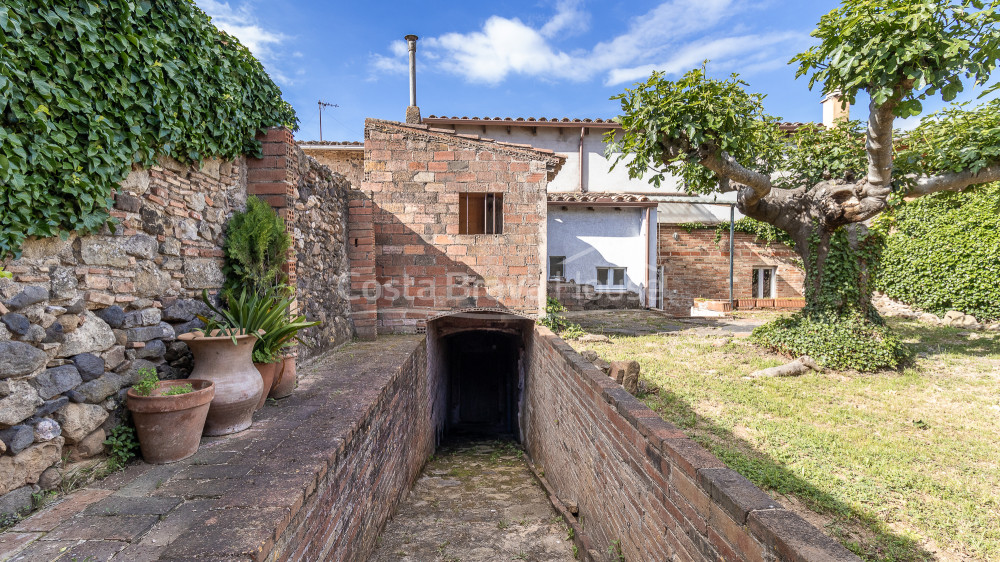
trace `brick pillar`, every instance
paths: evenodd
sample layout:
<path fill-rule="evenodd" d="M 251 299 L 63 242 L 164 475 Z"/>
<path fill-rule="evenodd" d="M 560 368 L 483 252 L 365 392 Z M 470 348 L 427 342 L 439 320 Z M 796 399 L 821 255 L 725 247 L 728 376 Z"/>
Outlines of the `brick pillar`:
<path fill-rule="evenodd" d="M 247 195 L 254 195 L 271 205 L 286 222 L 286 229 L 292 234 L 290 224 L 294 219 L 294 207 L 292 203 L 297 183 L 297 163 L 294 138 L 291 131 L 285 128 L 271 128 L 255 137 L 262 143 L 262 158 L 247 157 Z M 291 248 L 283 271 L 288 275 L 289 285 L 296 286 L 297 281 L 295 249 Z"/>
<path fill-rule="evenodd" d="M 377 284 L 375 272 L 375 252 L 373 220 L 373 205 L 371 200 L 364 192 L 352 190 L 350 194 L 348 222 L 348 256 L 350 264 L 351 285 L 350 290 L 351 314 L 358 339 L 375 340 L 377 333 Z"/>

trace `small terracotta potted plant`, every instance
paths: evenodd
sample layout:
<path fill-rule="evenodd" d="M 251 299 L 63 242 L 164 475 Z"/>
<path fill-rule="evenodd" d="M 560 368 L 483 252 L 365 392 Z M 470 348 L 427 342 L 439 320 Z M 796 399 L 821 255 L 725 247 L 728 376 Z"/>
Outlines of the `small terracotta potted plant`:
<path fill-rule="evenodd" d="M 211 402 L 215 394 L 215 384 L 211 381 L 196 379 L 160 381 L 154 368 L 140 369 L 141 380 L 127 392 L 127 408 L 131 412 L 144 460 L 152 464 L 162 464 L 175 462 L 193 455 L 198 449 Z"/>

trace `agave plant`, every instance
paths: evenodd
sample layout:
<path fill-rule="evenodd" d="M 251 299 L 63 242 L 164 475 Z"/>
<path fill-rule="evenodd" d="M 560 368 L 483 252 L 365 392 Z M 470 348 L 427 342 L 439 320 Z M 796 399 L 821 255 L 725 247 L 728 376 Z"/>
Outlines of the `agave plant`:
<path fill-rule="evenodd" d="M 235 336 L 241 334 L 255 334 L 258 339 L 253 350 L 253 361 L 257 363 L 271 363 L 275 361 L 282 348 L 290 346 L 293 341 L 305 344 L 297 336 L 299 331 L 319 324 L 319 322 L 309 322 L 304 315 L 291 317 L 291 309 L 295 301 L 293 289 L 286 285 L 277 285 L 258 292 L 243 288 L 238 294 L 233 290 L 223 292 L 223 297 L 227 305 L 224 309 L 210 302 L 207 291 L 203 291 L 203 299 L 211 311 L 217 315 L 217 319 L 198 316 L 206 325 L 206 330 L 221 329 L 223 333 L 232 337 L 235 344 Z"/>

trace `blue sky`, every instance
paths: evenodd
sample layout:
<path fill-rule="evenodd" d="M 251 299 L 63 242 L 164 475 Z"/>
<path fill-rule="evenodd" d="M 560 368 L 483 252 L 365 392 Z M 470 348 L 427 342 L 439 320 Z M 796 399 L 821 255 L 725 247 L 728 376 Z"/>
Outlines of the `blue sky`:
<path fill-rule="evenodd" d="M 709 72 L 719 78 L 738 71 L 751 90 L 767 94 L 766 110 L 788 121 L 820 121 L 820 90 L 809 91 L 806 78 L 795 80 L 795 68 L 786 62 L 814 42 L 809 33 L 821 16 L 840 3 L 832 0 L 725 0 L 610 1 L 560 0 L 553 2 L 498 0 L 491 2 L 328 2 L 301 0 L 195 0 L 217 26 L 239 37 L 259 58 L 302 120 L 297 140 L 319 139 L 317 100 L 340 105 L 323 111 L 323 140 L 362 140 L 364 117 L 403 120 L 408 100 L 407 62 L 404 35 L 418 34 L 418 103 L 423 115 L 604 118 L 617 116 L 619 105 L 608 99 L 656 69 L 676 77 L 710 58 Z M 926 103 L 926 109 L 940 108 L 941 103 Z M 851 117 L 864 118 L 863 112 L 854 110 Z"/>

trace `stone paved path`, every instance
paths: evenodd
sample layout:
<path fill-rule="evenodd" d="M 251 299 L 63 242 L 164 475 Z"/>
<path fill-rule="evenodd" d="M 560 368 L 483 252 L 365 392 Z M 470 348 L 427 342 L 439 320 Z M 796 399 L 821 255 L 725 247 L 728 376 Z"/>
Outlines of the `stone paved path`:
<path fill-rule="evenodd" d="M 471 441 L 445 446 L 437 452 L 392 521 L 388 524 L 370 561 L 375 562 L 439 561 L 494 562 L 517 560 L 536 561 L 573 561 L 572 544 L 567 538 L 567 528 L 550 504 L 543 489 L 530 472 L 519 448 L 511 443 Z"/>
<path fill-rule="evenodd" d="M 352 344 L 300 367 L 299 386 L 290 398 L 271 402 L 255 414 L 252 428 L 229 436 L 202 439 L 200 450 L 194 456 L 173 464 L 151 465 L 140 462 L 71 494 L 0 534 L 0 562 L 98 561 L 193 560 L 257 560 L 266 556 L 277 535 L 303 505 L 303 499 L 316 488 L 317 474 L 331 464 L 346 436 L 376 399 L 388 379 L 409 356 L 422 337 L 384 337 L 377 342 Z"/>

